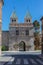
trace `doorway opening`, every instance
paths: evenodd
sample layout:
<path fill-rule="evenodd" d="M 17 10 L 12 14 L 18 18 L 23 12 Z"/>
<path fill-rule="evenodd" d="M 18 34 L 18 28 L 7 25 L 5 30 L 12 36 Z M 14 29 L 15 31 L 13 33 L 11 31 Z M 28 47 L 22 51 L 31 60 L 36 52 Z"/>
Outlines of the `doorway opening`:
<path fill-rule="evenodd" d="M 19 51 L 26 51 L 26 46 L 24 41 L 21 41 L 19 44 Z"/>

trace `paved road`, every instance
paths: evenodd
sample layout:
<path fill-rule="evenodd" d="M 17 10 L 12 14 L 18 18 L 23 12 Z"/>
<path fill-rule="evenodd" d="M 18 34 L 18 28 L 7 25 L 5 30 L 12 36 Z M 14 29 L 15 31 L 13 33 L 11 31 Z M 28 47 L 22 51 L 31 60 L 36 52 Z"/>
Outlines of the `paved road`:
<path fill-rule="evenodd" d="M 13 56 L 12 57 L 16 58 L 12 61 L 14 62 L 8 62 L 5 64 L 3 65 L 43 65 L 43 56 L 39 55 L 15 55 Z"/>

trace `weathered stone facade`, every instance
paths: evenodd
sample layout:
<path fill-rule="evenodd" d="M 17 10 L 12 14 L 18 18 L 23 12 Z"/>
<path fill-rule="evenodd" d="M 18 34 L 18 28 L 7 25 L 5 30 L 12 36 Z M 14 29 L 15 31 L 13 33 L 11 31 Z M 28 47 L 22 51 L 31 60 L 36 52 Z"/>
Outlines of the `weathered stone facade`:
<path fill-rule="evenodd" d="M 9 37 L 9 50 L 19 51 L 20 50 L 23 51 L 23 50 L 29 51 L 29 50 L 34 50 L 34 29 L 33 29 L 32 19 L 30 13 L 28 11 L 24 19 L 24 23 L 18 23 L 18 19 L 15 12 L 14 11 L 10 19 L 11 19 L 10 25 L 9 25 L 9 35 L 11 36 Z M 24 47 L 23 44 L 26 46 Z M 22 44 L 20 45 L 20 44 Z M 24 43 L 23 43 L 24 42 Z"/>
<path fill-rule="evenodd" d="M 9 31 L 2 31 L 2 46 L 5 46 L 9 48 Z"/>

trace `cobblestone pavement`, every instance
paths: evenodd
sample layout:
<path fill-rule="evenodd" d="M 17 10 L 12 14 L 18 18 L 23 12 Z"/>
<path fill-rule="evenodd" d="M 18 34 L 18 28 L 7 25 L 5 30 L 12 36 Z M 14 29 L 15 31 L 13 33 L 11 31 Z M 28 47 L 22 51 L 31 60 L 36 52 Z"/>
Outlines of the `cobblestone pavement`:
<path fill-rule="evenodd" d="M 12 61 L 14 62 L 8 62 L 5 64 L 3 65 L 43 65 L 43 56 L 39 55 L 15 55 L 13 56 L 12 57 L 16 58 Z"/>

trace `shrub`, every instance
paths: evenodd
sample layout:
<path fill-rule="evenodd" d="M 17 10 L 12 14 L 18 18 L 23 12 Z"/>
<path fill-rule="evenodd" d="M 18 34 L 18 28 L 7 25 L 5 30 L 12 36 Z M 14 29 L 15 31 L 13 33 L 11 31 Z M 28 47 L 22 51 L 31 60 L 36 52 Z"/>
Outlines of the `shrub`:
<path fill-rule="evenodd" d="M 1 49 L 3 51 L 7 51 L 8 50 L 7 46 L 5 46 L 3 45 Z"/>

